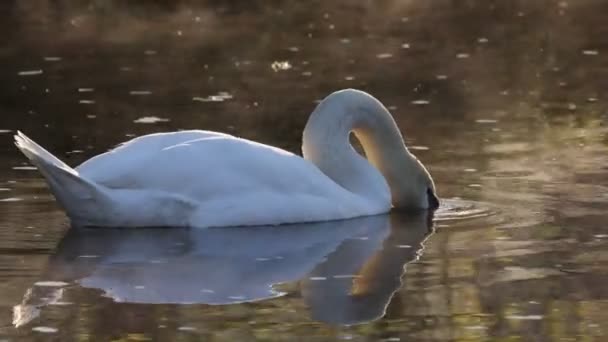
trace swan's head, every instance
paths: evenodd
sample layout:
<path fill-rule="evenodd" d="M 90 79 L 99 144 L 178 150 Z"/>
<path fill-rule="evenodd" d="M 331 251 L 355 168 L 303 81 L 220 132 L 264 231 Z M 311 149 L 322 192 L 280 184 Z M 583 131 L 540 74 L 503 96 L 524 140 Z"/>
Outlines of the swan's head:
<path fill-rule="evenodd" d="M 440 203 L 436 193 L 435 186 L 432 178 L 424 166 L 413 154 L 406 152 L 407 156 L 402 161 L 397 169 L 400 174 L 389 181 L 391 192 L 393 206 L 397 209 L 426 209 L 433 210 L 438 208 Z"/>

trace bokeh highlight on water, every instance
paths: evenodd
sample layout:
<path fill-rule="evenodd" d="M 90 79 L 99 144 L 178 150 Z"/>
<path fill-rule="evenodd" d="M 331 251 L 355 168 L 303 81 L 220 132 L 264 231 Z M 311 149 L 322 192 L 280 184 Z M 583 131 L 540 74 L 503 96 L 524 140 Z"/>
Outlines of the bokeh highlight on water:
<path fill-rule="evenodd" d="M 606 128 L 608 76 L 608 2 L 600 0 L 572 1 L 312 1 L 226 1 L 80 2 L 42 1 L 5 1 L 0 6 L 4 43 L 0 48 L 0 229 L 0 339 L 89 340 L 337 340 L 576 340 L 603 341 L 608 333 L 608 228 Z M 39 175 L 12 146 L 12 133 L 19 128 L 72 166 L 131 137 L 152 132 L 197 128 L 223 131 L 299 152 L 302 129 L 316 102 L 331 91 L 348 87 L 360 88 L 377 96 L 392 111 L 412 151 L 429 167 L 444 203 L 433 219 L 398 214 L 324 226 L 305 226 L 299 230 L 221 231 L 82 232 L 71 230 Z M 265 248 L 266 238 L 278 249 Z"/>

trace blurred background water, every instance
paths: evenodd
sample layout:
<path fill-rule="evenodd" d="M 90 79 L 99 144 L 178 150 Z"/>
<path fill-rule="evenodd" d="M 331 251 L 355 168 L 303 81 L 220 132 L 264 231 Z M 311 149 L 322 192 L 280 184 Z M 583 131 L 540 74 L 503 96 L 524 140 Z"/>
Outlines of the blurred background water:
<path fill-rule="evenodd" d="M 606 129 L 608 76 L 608 0 L 522 1 L 291 1 L 175 1 L 11 0 L 0 3 L 3 43 L 0 50 L 0 340 L 285 340 L 426 341 L 469 340 L 549 341 L 566 340 L 604 341 L 608 332 L 608 165 Z M 434 218 L 390 216 L 327 226 L 306 226 L 283 237 L 278 231 L 139 232 L 72 232 L 39 175 L 12 145 L 12 133 L 19 128 L 72 166 L 133 136 L 162 131 L 197 128 L 222 131 L 299 152 L 303 127 L 316 102 L 334 90 L 348 87 L 363 89 L 378 97 L 393 113 L 409 145 L 433 175 L 444 204 Z M 286 249 L 266 251 L 263 236 Z"/>

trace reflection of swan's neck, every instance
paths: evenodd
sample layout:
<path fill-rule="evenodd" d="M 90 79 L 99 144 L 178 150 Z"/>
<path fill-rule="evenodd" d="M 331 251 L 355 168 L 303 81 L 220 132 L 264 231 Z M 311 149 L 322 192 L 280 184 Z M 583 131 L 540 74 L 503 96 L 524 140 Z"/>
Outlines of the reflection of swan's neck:
<path fill-rule="evenodd" d="M 303 133 L 303 155 L 338 184 L 350 191 L 369 198 L 387 197 L 386 183 L 388 183 L 394 198 L 399 187 L 397 180 L 406 175 L 407 170 L 414 169 L 418 163 L 405 147 L 402 136 L 393 118 L 381 103 L 370 95 L 356 90 L 348 89 L 333 93 L 321 102 L 311 115 Z M 376 170 L 350 146 L 349 136 L 352 131 L 361 143 L 369 162 L 377 168 Z"/>

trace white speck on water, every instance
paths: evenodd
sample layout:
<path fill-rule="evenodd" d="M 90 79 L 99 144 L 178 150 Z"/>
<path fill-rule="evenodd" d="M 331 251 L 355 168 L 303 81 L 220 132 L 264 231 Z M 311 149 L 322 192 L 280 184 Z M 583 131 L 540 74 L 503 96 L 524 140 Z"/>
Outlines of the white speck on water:
<path fill-rule="evenodd" d="M 597 102 L 598 100 L 598 99 L 594 97 L 591 97 L 587 98 L 587 101 L 591 103 Z M 2 133 L 1 129 L 0 132 L 1 133 Z"/>
<path fill-rule="evenodd" d="M 0 134 L 7 133 L 13 132 L 10 130 L 4 129 L 0 129 Z"/>
<path fill-rule="evenodd" d="M 508 319 L 515 320 L 542 320 L 544 316 L 540 315 L 509 315 L 505 317 Z"/>
<path fill-rule="evenodd" d="M 414 150 L 423 150 L 421 151 L 429 150 L 430 148 L 426 146 L 420 145 L 413 145 L 409 147 L 409 149 Z"/>
<path fill-rule="evenodd" d="M 436 75 L 436 79 L 439 80 L 445 80 L 449 77 L 446 75 Z"/>
<path fill-rule="evenodd" d="M 78 258 L 98 258 L 101 256 L 97 255 L 79 255 Z"/>
<path fill-rule="evenodd" d="M 312 75 L 312 72 L 308 71 L 303 72 L 301 74 L 302 76 L 306 76 L 308 77 Z"/>
<path fill-rule="evenodd" d="M 298 52 L 300 50 L 299 47 L 295 46 L 293 46 L 286 49 L 292 52 Z"/>
<path fill-rule="evenodd" d="M 474 184 L 469 184 L 468 187 L 475 188 L 480 188 L 483 186 L 480 184 L 472 183 Z"/>
<path fill-rule="evenodd" d="M 170 121 L 170 120 L 166 118 L 162 118 L 153 116 L 145 116 L 147 117 L 142 117 L 137 119 L 132 122 L 137 123 L 151 124 L 161 122 L 166 122 Z"/>
<path fill-rule="evenodd" d="M 467 168 L 463 170 L 465 171 L 463 172 L 469 172 L 469 173 L 473 172 L 477 172 L 477 169 L 473 168 Z"/>
<path fill-rule="evenodd" d="M 340 39 L 340 42 L 343 44 L 348 44 L 352 41 L 351 40 L 347 38 L 342 38 L 344 39 Z"/>
<path fill-rule="evenodd" d="M 144 53 L 146 55 L 156 55 L 157 53 L 157 51 L 153 50 L 145 50 Z"/>
<path fill-rule="evenodd" d="M 8 198 L 0 199 L 0 202 L 15 202 L 22 201 L 23 199 L 16 197 L 10 197 Z"/>
<path fill-rule="evenodd" d="M 498 122 L 498 120 L 494 119 L 478 119 L 474 121 L 480 124 L 493 124 Z"/>
<path fill-rule="evenodd" d="M 181 331 L 194 331 L 198 330 L 194 327 L 188 326 L 182 326 L 178 327 L 178 330 Z"/>
<path fill-rule="evenodd" d="M 234 98 L 233 97 L 233 96 L 227 92 L 222 91 L 215 95 L 211 95 L 206 97 L 193 97 L 192 99 L 193 101 L 202 102 L 222 102 L 226 100 Z"/>
<path fill-rule="evenodd" d="M 481 37 L 477 39 L 477 42 L 480 43 L 484 44 L 489 42 L 489 40 L 488 39 L 484 37 Z"/>
<path fill-rule="evenodd" d="M 51 56 L 47 56 L 49 57 L 44 57 L 43 60 L 49 62 L 54 62 L 61 61 L 62 59 L 61 57 Z"/>
<path fill-rule="evenodd" d="M 20 76 L 34 76 L 43 74 L 43 70 L 39 69 L 35 70 L 31 70 L 19 71 L 18 74 Z"/>
<path fill-rule="evenodd" d="M 395 247 L 403 249 L 408 249 L 413 247 L 410 245 L 396 245 Z"/>
<path fill-rule="evenodd" d="M 94 119 L 98 116 L 94 115 L 86 115 L 86 118 L 90 119 Z"/>
<path fill-rule="evenodd" d="M 320 281 L 327 280 L 327 278 L 325 277 L 309 277 L 309 280 L 316 281 Z"/>
<path fill-rule="evenodd" d="M 94 88 L 78 88 L 78 92 L 82 93 L 87 92 L 93 92 L 94 90 Z"/>
<path fill-rule="evenodd" d="M 244 300 L 247 298 L 244 296 L 228 296 L 229 299 L 236 300 Z"/>
<path fill-rule="evenodd" d="M 409 22 L 409 18 L 407 17 L 402 17 L 401 20 L 401 22 L 405 22 L 403 23 L 408 22 Z"/>
<path fill-rule="evenodd" d="M 130 95 L 138 96 L 142 96 L 151 95 L 152 93 L 151 91 L 147 90 L 134 90 L 129 92 Z"/>
<path fill-rule="evenodd" d="M 355 79 L 355 77 L 353 76 L 347 76 L 343 78 L 346 79 L 344 80 L 351 81 Z"/>
<path fill-rule="evenodd" d="M 201 289 L 200 292 L 205 293 L 211 293 L 211 294 L 215 293 L 215 291 L 210 289 Z"/>
<path fill-rule="evenodd" d="M 34 166 L 16 166 L 11 168 L 14 170 L 36 170 L 38 169 Z"/>
<path fill-rule="evenodd" d="M 421 99 L 419 100 L 415 100 L 411 102 L 412 104 L 417 105 L 426 105 L 430 104 L 430 101 Z"/>
<path fill-rule="evenodd" d="M 357 278 L 361 277 L 359 275 L 351 274 L 345 274 L 341 275 L 336 275 L 332 276 L 332 278 L 337 279 L 346 279 Z"/>
<path fill-rule="evenodd" d="M 145 289 L 145 286 L 141 285 L 137 285 L 133 287 L 135 288 L 134 289 L 140 290 Z"/>
<path fill-rule="evenodd" d="M 0 192 L 7 191 L 11 191 L 11 189 L 9 188 L 0 188 Z"/>
<path fill-rule="evenodd" d="M 49 303 L 49 305 L 58 306 L 66 306 L 75 304 L 72 302 L 57 301 Z"/>
<path fill-rule="evenodd" d="M 461 59 L 465 59 L 470 57 L 471 56 L 467 53 L 458 53 L 456 56 L 456 58 Z"/>
<path fill-rule="evenodd" d="M 262 261 L 260 262 L 272 260 L 269 258 L 259 257 L 254 259 L 257 261 Z"/>
<path fill-rule="evenodd" d="M 599 54 L 599 51 L 597 50 L 583 50 L 582 53 L 583 55 L 594 56 Z"/>
<path fill-rule="evenodd" d="M 406 43 L 405 43 L 401 45 L 401 48 L 405 49 L 409 49 L 410 48 L 410 44 Z"/>
<path fill-rule="evenodd" d="M 82 104 L 93 104 L 96 102 L 93 100 L 79 100 L 79 103 Z"/>
<path fill-rule="evenodd" d="M 45 287 L 60 287 L 64 286 L 69 285 L 68 283 L 60 281 L 39 281 L 34 283 L 34 286 Z"/>
<path fill-rule="evenodd" d="M 380 53 L 382 54 L 378 54 L 377 53 L 376 58 L 381 59 L 385 59 L 392 58 L 393 56 L 393 54 L 389 53 Z"/>
<path fill-rule="evenodd" d="M 608 238 L 608 234 L 597 234 L 593 236 L 596 238 L 600 238 L 600 239 L 604 238 Z"/>
<path fill-rule="evenodd" d="M 38 327 L 34 327 L 30 330 L 37 332 L 44 333 L 54 333 L 58 332 L 58 330 L 57 328 L 42 326 L 36 326 Z"/>
<path fill-rule="evenodd" d="M 128 72 L 133 70 L 133 68 L 132 67 L 124 66 L 125 67 L 120 67 L 120 70 L 123 71 Z"/>
<path fill-rule="evenodd" d="M 288 70 L 292 68 L 292 66 L 289 61 L 274 61 L 271 65 L 272 70 L 275 72 L 284 71 Z"/>

